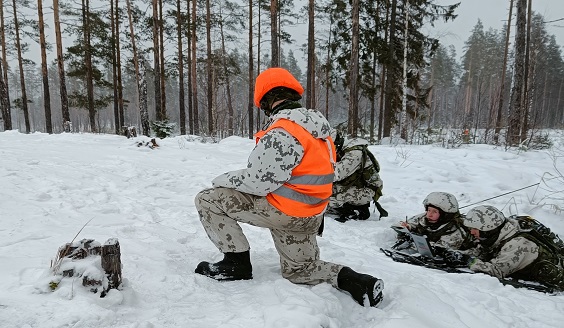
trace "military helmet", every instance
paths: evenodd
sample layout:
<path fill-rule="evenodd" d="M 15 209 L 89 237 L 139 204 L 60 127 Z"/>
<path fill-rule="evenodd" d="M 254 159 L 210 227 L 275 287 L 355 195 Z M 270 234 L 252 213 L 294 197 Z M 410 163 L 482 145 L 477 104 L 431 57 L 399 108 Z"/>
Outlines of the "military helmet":
<path fill-rule="evenodd" d="M 492 206 L 486 205 L 482 205 L 474 208 L 468 211 L 464 220 L 464 225 L 470 228 L 474 228 L 483 231 L 490 231 L 495 229 L 501 226 L 505 223 L 506 219 L 502 212 L 496 208 Z"/>
<path fill-rule="evenodd" d="M 284 91 L 287 89 L 294 91 L 296 100 L 299 100 L 304 91 L 303 87 L 291 73 L 285 69 L 278 67 L 274 67 L 265 70 L 259 74 L 255 81 L 254 98 L 254 102 L 257 107 L 262 108 L 261 101 L 269 92 L 280 90 Z"/>
<path fill-rule="evenodd" d="M 432 192 L 424 199 L 423 204 L 426 207 L 431 206 L 439 209 L 446 213 L 458 213 L 459 209 L 458 203 L 454 195 L 444 192 Z"/>

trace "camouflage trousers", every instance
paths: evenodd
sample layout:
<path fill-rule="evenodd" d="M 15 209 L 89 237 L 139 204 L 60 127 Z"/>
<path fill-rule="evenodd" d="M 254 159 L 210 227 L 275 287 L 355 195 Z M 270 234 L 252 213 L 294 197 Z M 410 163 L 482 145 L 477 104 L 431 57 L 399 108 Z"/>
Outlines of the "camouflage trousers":
<path fill-rule="evenodd" d="M 319 259 L 319 250 L 316 239 L 318 230 L 323 216 L 319 215 L 306 218 L 298 218 L 286 215 L 274 207 L 263 197 L 242 193 L 233 189 L 223 188 L 210 188 L 198 193 L 195 199 L 195 205 L 198 211 L 201 222 L 209 238 L 221 252 L 244 252 L 250 249 L 249 243 L 240 226 L 239 222 L 269 229 L 279 256 L 282 276 L 294 283 L 315 285 L 326 281 L 337 288 L 337 276 L 343 265 L 326 262 Z"/>
<path fill-rule="evenodd" d="M 335 184 L 333 186 L 333 193 L 330 199 L 329 206 L 330 208 L 334 208 L 341 207 L 346 203 L 353 205 L 362 205 L 372 202 L 375 192 L 369 188 L 360 188 L 353 186 L 346 187 Z"/>

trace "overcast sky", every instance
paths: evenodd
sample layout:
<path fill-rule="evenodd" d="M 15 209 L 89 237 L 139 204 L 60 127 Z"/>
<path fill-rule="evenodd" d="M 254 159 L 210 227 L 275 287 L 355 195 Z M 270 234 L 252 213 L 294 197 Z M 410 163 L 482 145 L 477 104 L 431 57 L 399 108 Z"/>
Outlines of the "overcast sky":
<path fill-rule="evenodd" d="M 459 2 L 461 3 L 455 13 L 459 16 L 454 20 L 447 23 L 438 23 L 433 30 L 432 35 L 440 40 L 443 45 L 453 44 L 457 50 L 457 56 L 461 57 L 464 43 L 468 38 L 471 31 L 480 18 L 486 30 L 490 28 L 501 30 L 508 17 L 510 0 L 436 0 L 436 4 L 453 4 Z M 532 0 L 532 7 L 533 11 L 542 14 L 547 22 L 564 18 L 564 0 Z M 555 35 L 557 41 L 560 46 L 564 46 L 564 20 L 547 24 L 548 33 Z M 515 28 L 513 17 L 512 28 L 512 43 L 513 41 Z M 514 8 L 513 15 L 517 12 Z"/>

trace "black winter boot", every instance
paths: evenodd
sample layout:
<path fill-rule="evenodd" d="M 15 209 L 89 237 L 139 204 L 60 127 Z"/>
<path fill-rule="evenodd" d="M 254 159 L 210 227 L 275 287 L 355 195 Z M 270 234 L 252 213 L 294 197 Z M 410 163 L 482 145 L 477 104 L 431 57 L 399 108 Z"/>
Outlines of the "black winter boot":
<path fill-rule="evenodd" d="M 383 299 L 383 293 L 384 285 L 383 281 L 372 276 L 365 274 L 358 273 L 348 267 L 343 267 L 338 275 L 338 288 L 348 292 L 356 302 L 363 306 L 377 307 Z"/>
<path fill-rule="evenodd" d="M 343 223 L 349 220 L 351 220 L 356 219 L 357 215 L 355 211 L 354 210 L 354 206 L 348 203 L 345 203 L 344 205 L 336 209 L 339 216 L 334 219 L 337 221 Z"/>
<path fill-rule="evenodd" d="M 340 208 L 339 217 L 334 219 L 340 222 L 345 222 L 349 220 L 367 220 L 370 216 L 370 212 L 369 208 L 371 203 L 369 203 L 362 205 L 355 205 L 348 203 L 346 203 Z"/>
<path fill-rule="evenodd" d="M 195 273 L 201 274 L 216 280 L 228 281 L 239 280 L 245 280 L 252 279 L 252 266 L 250 260 L 250 251 L 236 253 L 230 252 L 224 253 L 224 259 L 216 263 L 200 262 L 195 270 Z"/>
<path fill-rule="evenodd" d="M 356 206 L 356 210 L 358 211 L 358 220 L 368 220 L 366 219 L 370 218 L 370 203 L 366 203 L 368 204 L 360 205 Z"/>

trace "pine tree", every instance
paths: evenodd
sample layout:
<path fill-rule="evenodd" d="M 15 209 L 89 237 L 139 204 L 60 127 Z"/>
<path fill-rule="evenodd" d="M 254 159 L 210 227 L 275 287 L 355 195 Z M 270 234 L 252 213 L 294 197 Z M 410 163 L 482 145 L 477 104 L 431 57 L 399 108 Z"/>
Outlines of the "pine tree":
<path fill-rule="evenodd" d="M 59 90 L 61 101 L 61 106 L 63 122 L 62 121 L 63 131 L 67 132 L 71 132 L 71 124 L 68 100 L 66 83 L 66 79 L 63 53 L 59 11 L 59 0 L 53 0 L 54 18 L 56 40 L 57 56 L 57 63 L 59 78 Z"/>
<path fill-rule="evenodd" d="M 22 49 L 22 45 L 20 35 L 20 27 L 17 10 L 16 1 L 12 0 L 13 15 L 14 19 L 15 29 L 15 40 L 19 70 L 21 93 L 21 97 L 14 100 L 16 103 L 16 107 L 22 109 L 24 116 L 25 123 L 26 133 L 30 133 L 31 131 L 30 121 L 29 114 L 27 93 L 26 89 L 25 76 L 23 64 Z"/>
<path fill-rule="evenodd" d="M 8 74 L 7 50 L 6 37 L 5 21 L 4 12 L 4 0 L 0 0 L 0 33 L 2 52 L 2 61 L 0 69 L 0 73 L 2 76 L 1 91 L 3 95 L 2 98 L 2 109 L 4 125 L 5 130 L 12 130 L 11 108 L 9 91 Z"/>

